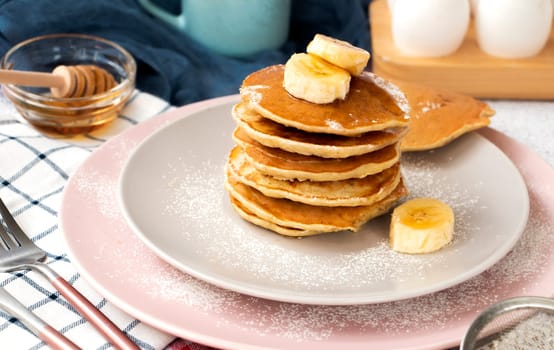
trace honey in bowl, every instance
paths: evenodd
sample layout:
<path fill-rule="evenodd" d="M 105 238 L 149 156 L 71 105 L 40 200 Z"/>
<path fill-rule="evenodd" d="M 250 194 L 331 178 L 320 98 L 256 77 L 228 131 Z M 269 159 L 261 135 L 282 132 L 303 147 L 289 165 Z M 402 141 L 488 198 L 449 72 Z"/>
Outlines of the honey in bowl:
<path fill-rule="evenodd" d="M 75 67 L 89 66 L 103 69 L 113 78 L 115 85 L 103 92 L 85 86 L 92 78 L 92 68 L 83 74 L 80 81 L 76 81 L 76 89 L 82 90 L 81 94 L 73 94 L 69 97 L 62 96 L 50 87 L 33 87 L 11 84 L 3 84 L 3 92 L 21 114 L 29 123 L 43 131 L 65 134 L 74 134 L 85 133 L 105 125 L 115 119 L 134 90 L 136 67 L 135 61 L 127 51 L 115 43 L 101 38 L 75 34 L 55 34 L 30 39 L 15 46 L 7 52 L 0 63 L 0 68 L 6 70 L 51 73 L 58 66 Z"/>
<path fill-rule="evenodd" d="M 12 102 L 21 115 L 34 126 L 43 131 L 67 135 L 87 133 L 107 124 L 116 118 L 130 95 L 122 95 L 121 92 L 110 92 L 91 97 L 58 99 L 47 96 L 38 104 L 26 100 L 21 96 L 16 95 L 4 90 L 5 94 Z"/>

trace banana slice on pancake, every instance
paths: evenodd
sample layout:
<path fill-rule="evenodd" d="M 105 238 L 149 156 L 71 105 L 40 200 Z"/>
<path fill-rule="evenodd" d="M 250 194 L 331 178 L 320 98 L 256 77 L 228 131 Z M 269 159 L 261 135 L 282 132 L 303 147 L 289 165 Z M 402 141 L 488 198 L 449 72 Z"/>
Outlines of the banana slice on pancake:
<path fill-rule="evenodd" d="M 352 45 L 345 41 L 340 40 L 321 34 L 316 34 L 313 39 L 308 45 L 306 51 L 310 54 L 318 56 L 327 61 L 337 66 L 345 69 L 354 76 L 359 76 L 367 65 L 370 55 L 368 51 Z"/>
<path fill-rule="evenodd" d="M 307 48 L 307 53 L 293 54 L 285 64 L 283 86 L 288 93 L 297 98 L 318 104 L 327 104 L 339 99 L 344 100 L 349 91 L 351 75 L 359 76 L 367 64 L 370 56 L 367 51 L 353 46 L 347 42 L 336 39 L 317 33 Z"/>
<path fill-rule="evenodd" d="M 297 98 L 318 104 L 325 104 L 330 103 L 338 99 L 344 99 L 349 91 L 351 76 L 347 71 L 328 62 L 316 56 L 302 53 L 292 55 L 286 63 L 285 68 L 283 82 L 283 86 L 288 93 Z"/>

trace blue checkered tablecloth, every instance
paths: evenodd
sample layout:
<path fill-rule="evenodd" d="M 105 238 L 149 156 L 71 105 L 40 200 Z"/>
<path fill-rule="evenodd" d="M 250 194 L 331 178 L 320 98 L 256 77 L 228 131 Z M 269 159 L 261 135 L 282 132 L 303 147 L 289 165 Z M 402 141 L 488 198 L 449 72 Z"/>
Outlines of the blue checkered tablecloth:
<path fill-rule="evenodd" d="M 136 91 L 122 113 L 114 122 L 89 134 L 72 137 L 46 136 L 27 124 L 4 96 L 0 93 L 0 196 L 23 229 L 37 245 L 47 252 L 47 264 L 77 289 L 122 329 L 143 349 L 163 349 L 174 337 L 159 332 L 122 312 L 93 290 L 81 277 L 69 260 L 58 224 L 58 212 L 64 187 L 69 177 L 88 156 L 92 152 L 109 138 L 138 123 L 171 108 L 167 102 L 148 94 Z M 32 271 L 22 271 L 14 273 L 0 273 L 0 286 L 13 295 L 29 309 L 49 324 L 66 335 L 84 349 L 108 349 L 112 348 L 60 295 L 43 277 Z M 45 344 L 27 330 L 19 321 L 0 310 L 0 350 L 47 349 Z"/>

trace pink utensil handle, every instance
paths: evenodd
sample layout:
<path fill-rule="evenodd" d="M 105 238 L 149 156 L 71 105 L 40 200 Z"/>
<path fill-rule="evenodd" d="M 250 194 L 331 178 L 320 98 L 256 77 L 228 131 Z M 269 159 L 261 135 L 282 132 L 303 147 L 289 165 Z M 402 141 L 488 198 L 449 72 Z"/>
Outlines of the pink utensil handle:
<path fill-rule="evenodd" d="M 129 350 L 140 350 L 140 348 L 135 344 L 112 322 L 92 304 L 78 291 L 62 278 L 59 275 L 57 278 L 51 281 L 52 284 L 69 303 L 76 308 L 81 315 L 86 319 L 110 341 L 115 346 L 120 349 Z"/>
<path fill-rule="evenodd" d="M 51 347 L 52 349 L 57 350 L 81 350 L 76 345 L 61 334 L 51 327 L 45 324 L 44 328 L 39 330 L 38 337 Z"/>
<path fill-rule="evenodd" d="M 133 342 L 111 321 L 102 313 L 79 292 L 47 265 L 39 263 L 36 263 L 28 266 L 43 274 L 68 302 L 103 335 L 105 336 L 107 340 L 119 349 L 126 350 L 140 350 L 140 348 Z"/>
<path fill-rule="evenodd" d="M 0 307 L 9 314 L 17 318 L 30 331 L 42 340 L 52 348 L 56 350 L 71 350 L 80 349 L 77 346 L 63 335 L 47 324 L 44 321 L 29 310 L 22 304 L 4 289 L 0 288 Z"/>

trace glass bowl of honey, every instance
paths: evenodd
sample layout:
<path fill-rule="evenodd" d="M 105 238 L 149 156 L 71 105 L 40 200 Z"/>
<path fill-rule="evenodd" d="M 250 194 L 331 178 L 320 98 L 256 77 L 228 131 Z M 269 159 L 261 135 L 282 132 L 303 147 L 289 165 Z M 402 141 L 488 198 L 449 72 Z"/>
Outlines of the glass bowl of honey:
<path fill-rule="evenodd" d="M 87 133 L 104 125 L 115 119 L 134 91 L 136 75 L 136 63 L 131 54 L 118 44 L 103 38 L 79 34 L 51 34 L 28 39 L 16 45 L 6 52 L 0 62 L 0 69 L 28 72 L 52 73 L 57 67 L 92 67 L 96 70 L 105 72 L 112 79 L 109 85 L 103 83 L 102 88 L 92 89 L 89 94 L 73 95 L 68 96 L 55 94 L 53 88 L 10 84 L 2 84 L 4 95 L 12 102 L 20 114 L 32 125 L 44 131 L 62 134 L 72 134 Z"/>

